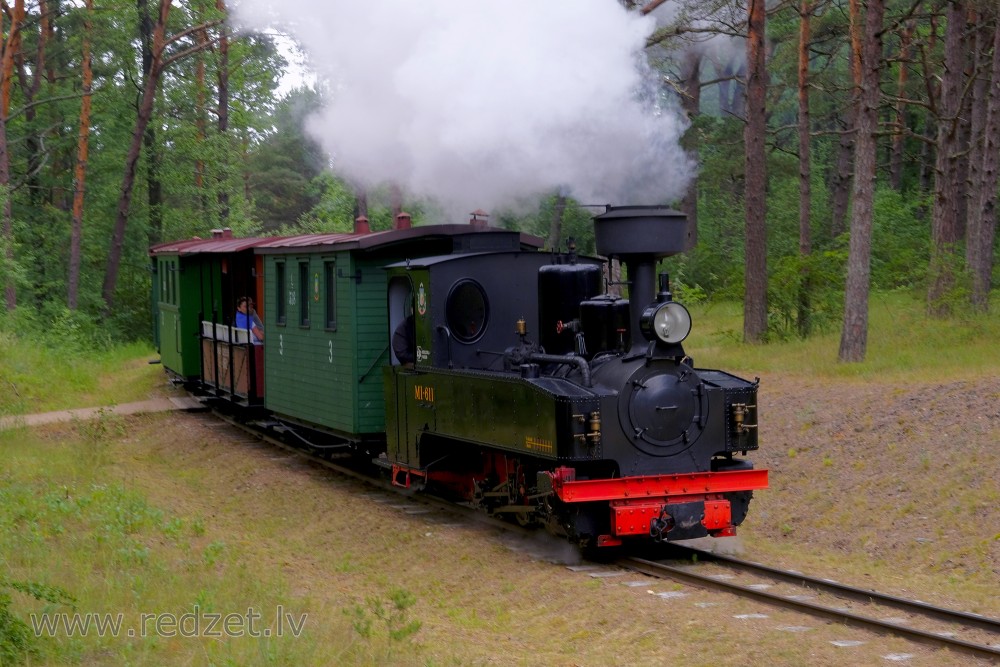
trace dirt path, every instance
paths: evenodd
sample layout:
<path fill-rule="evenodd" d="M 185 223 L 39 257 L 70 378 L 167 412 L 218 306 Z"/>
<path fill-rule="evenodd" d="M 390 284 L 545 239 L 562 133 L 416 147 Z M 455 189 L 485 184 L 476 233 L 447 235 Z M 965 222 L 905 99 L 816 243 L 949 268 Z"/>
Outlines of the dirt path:
<path fill-rule="evenodd" d="M 198 401 L 185 397 L 171 397 L 169 398 L 158 398 L 112 406 L 74 409 L 35 414 L 7 416 L 0 418 L 0 430 L 82 420 L 92 419 L 102 414 L 116 415 L 120 416 L 180 410 L 190 411 L 204 408 Z"/>

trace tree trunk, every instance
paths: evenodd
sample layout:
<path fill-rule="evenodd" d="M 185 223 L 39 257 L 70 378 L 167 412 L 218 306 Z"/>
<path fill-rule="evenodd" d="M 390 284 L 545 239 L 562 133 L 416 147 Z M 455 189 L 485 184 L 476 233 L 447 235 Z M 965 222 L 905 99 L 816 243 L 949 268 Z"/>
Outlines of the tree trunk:
<path fill-rule="evenodd" d="M 391 219 L 391 229 L 395 228 L 397 216 L 403 211 L 403 198 L 402 191 L 398 184 L 394 183 L 390 183 L 389 188 Z"/>
<path fill-rule="evenodd" d="M 550 223 L 550 231 L 547 243 L 547 246 L 550 251 L 558 251 L 561 241 L 561 234 L 563 219 L 566 203 L 566 197 L 562 194 L 558 194 L 555 199 L 552 217 Z"/>
<path fill-rule="evenodd" d="M 851 108 L 847 110 L 843 123 L 837 130 L 841 132 L 836 157 L 833 176 L 830 180 L 831 198 L 830 238 L 835 238 L 847 231 L 847 213 L 850 203 L 850 197 L 853 179 L 853 171 L 854 143 L 853 138 L 856 121 L 854 107 L 857 102 L 851 101 Z"/>
<path fill-rule="evenodd" d="M 221 135 L 226 137 L 229 127 L 229 52 L 228 27 L 225 21 L 219 27 L 220 33 L 219 37 L 218 56 L 219 67 L 218 72 L 218 128 Z M 224 183 L 220 189 L 218 197 L 220 226 L 225 226 L 230 213 L 228 189 Z M 217 0 L 216 9 L 225 15 L 226 11 L 225 0 Z M 221 177 L 225 178 L 225 172 Z"/>
<path fill-rule="evenodd" d="M 159 156 L 157 136 L 155 127 L 149 124 L 147 119 L 143 136 L 143 145 L 146 155 L 147 198 L 149 222 L 148 239 L 150 246 L 162 240 L 162 184 L 159 177 L 160 160 Z M 139 25 L 142 54 L 143 89 L 148 88 L 148 81 L 153 77 L 155 38 L 153 33 L 155 29 L 149 13 L 148 0 L 136 0 L 139 13 Z M 159 74 L 157 73 L 153 88 L 155 92 Z"/>
<path fill-rule="evenodd" d="M 944 70 L 941 77 L 941 89 L 935 165 L 935 192 L 931 226 L 931 252 L 927 303 L 928 313 L 935 317 L 946 317 L 952 313 L 952 305 L 948 296 L 955 284 L 957 246 L 960 239 L 959 207 L 962 189 L 960 164 L 961 156 L 961 121 L 962 91 L 965 75 L 964 67 L 966 52 L 963 36 L 966 28 L 966 6 L 961 0 L 954 0 L 948 4 L 944 51 Z"/>
<path fill-rule="evenodd" d="M 92 16 L 94 11 L 93 0 L 86 0 L 86 17 L 84 21 L 84 32 L 82 46 L 82 95 L 79 127 L 77 156 L 74 181 L 74 194 L 72 214 L 67 304 L 69 309 L 74 310 L 78 307 L 78 294 L 81 265 L 81 246 L 83 222 L 85 183 L 88 160 L 91 111 L 91 94 L 92 84 L 91 49 Z"/>
<path fill-rule="evenodd" d="M 361 186 L 356 186 L 355 192 L 354 218 L 362 217 L 369 218 L 368 207 L 368 197 L 367 190 Z"/>
<path fill-rule="evenodd" d="M 854 65 L 861 74 L 861 85 L 858 100 L 853 199 L 847 279 L 845 294 L 845 312 L 838 359 L 844 362 L 859 362 L 864 360 L 867 346 L 868 302 L 870 287 L 870 264 L 874 190 L 876 174 L 876 140 L 880 74 L 883 60 L 881 34 L 885 9 L 884 0 L 868 0 L 863 45 L 861 53 L 855 52 L 855 58 L 861 61 Z M 852 0 L 852 23 L 860 20 L 856 3 Z"/>
<path fill-rule="evenodd" d="M 766 189 L 765 151 L 766 113 L 766 77 L 764 39 L 766 19 L 765 0 L 749 0 L 748 11 L 746 102 L 747 122 L 744 130 L 745 152 L 745 212 L 746 216 L 745 243 L 746 249 L 744 315 L 744 341 L 751 343 L 761 342 L 767 330 L 767 284 L 765 203 Z"/>
<path fill-rule="evenodd" d="M 919 179 L 921 193 L 929 193 L 932 187 L 934 167 L 933 163 L 934 157 L 933 143 L 937 132 L 937 124 L 934 113 L 925 113 L 923 116 Z M 927 99 L 935 106 L 940 97 L 939 72 L 931 71 L 927 66 L 925 58 L 923 76 Z M 934 53 L 938 38 L 938 14 L 932 14 L 929 18 L 929 29 L 926 50 Z M 924 207 L 920 207 L 918 211 L 922 217 L 925 212 Z"/>
<path fill-rule="evenodd" d="M 890 183 L 892 188 L 898 191 L 902 189 L 903 156 L 904 156 L 906 120 L 906 105 L 901 101 L 897 101 L 895 108 L 895 117 L 896 127 L 893 132 L 892 145 L 890 159 Z M 901 34 L 899 71 L 897 79 L 897 97 L 901 100 L 905 98 L 908 78 L 908 61 L 911 56 L 911 45 L 915 27 L 915 21 L 908 21 Z"/>
<path fill-rule="evenodd" d="M 35 55 L 35 62 L 30 63 L 30 77 L 25 61 L 25 54 L 19 47 L 14 54 L 24 102 L 24 114 L 27 128 L 34 128 L 38 110 L 34 103 L 45 79 L 44 73 L 47 66 L 45 55 L 48 38 L 50 34 L 50 18 L 46 0 L 39 0 L 38 6 L 39 12 L 38 18 L 39 30 Z M 28 193 L 32 206 L 41 206 L 45 200 L 39 174 L 39 168 L 43 160 L 42 139 L 30 129 L 24 140 L 27 151 Z M 39 258 L 39 262 L 46 262 L 45 258 Z"/>
<path fill-rule="evenodd" d="M 114 297 L 123 249 L 140 152 L 153 111 L 155 96 L 161 70 L 166 24 L 171 5 L 170 0 L 160 0 L 158 19 L 152 30 L 152 60 L 148 75 L 145 79 L 143 93 L 139 106 L 132 138 L 126 157 L 125 171 L 120 192 L 102 292 L 104 303 L 103 316 L 108 317 L 114 308 Z"/>
<path fill-rule="evenodd" d="M 733 82 L 734 70 L 731 62 L 727 62 L 724 66 L 718 62 L 713 60 L 713 64 L 717 73 L 719 79 L 718 86 L 718 100 L 719 110 L 723 117 L 733 114 L 733 98 L 731 90 L 734 87 Z"/>
<path fill-rule="evenodd" d="M 977 212 L 980 196 L 980 189 L 984 186 L 983 174 L 985 142 L 984 135 L 988 111 L 988 97 L 992 71 L 990 52 L 994 31 L 982 15 L 972 12 L 969 21 L 973 28 L 972 69 L 970 76 L 974 77 L 971 88 L 971 100 L 968 106 L 968 114 L 963 113 L 969 120 L 967 157 L 963 159 L 965 178 L 964 198 L 960 205 L 964 214 L 965 255 L 967 270 L 971 276 L 974 272 L 973 267 L 978 261 L 977 256 L 981 250 L 981 221 Z"/>
<path fill-rule="evenodd" d="M 1000 11 L 994 15 L 992 42 L 992 59 L 987 70 L 983 75 L 988 81 L 986 100 L 987 109 L 981 141 L 983 148 L 979 182 L 973 190 L 974 198 L 970 199 L 967 242 L 967 263 L 972 279 L 971 304 L 976 311 L 985 312 L 988 308 L 989 289 L 991 284 L 996 226 L 996 196 L 998 181 L 998 163 L 1000 159 Z"/>
<path fill-rule="evenodd" d="M 700 113 L 700 104 L 701 84 L 700 77 L 702 54 L 692 48 L 686 53 L 682 64 L 681 79 L 681 106 L 690 122 Z M 681 202 L 681 210 L 687 217 L 687 225 L 692 245 L 697 243 L 698 216 L 698 178 L 696 173 L 691 179 Z M 682 141 L 683 146 L 691 159 L 698 162 L 698 150 L 697 137 L 695 131 L 689 130 Z"/>
<path fill-rule="evenodd" d="M 808 264 L 805 260 L 811 253 L 811 173 L 809 83 L 809 46 L 811 38 L 811 20 L 812 4 L 811 0 L 802 0 L 800 10 L 800 26 L 798 62 L 798 124 L 799 146 L 799 251 L 802 258 L 802 280 L 799 287 L 799 301 L 797 311 L 797 326 L 800 336 L 805 337 L 810 334 L 810 282 Z"/>
<path fill-rule="evenodd" d="M 9 113 L 10 90 L 13 74 L 14 55 L 18 50 L 20 42 L 20 32 L 25 13 L 24 0 L 16 0 L 12 13 L 10 30 L 3 46 L 3 54 L 0 60 L 0 121 L 0 194 L 3 198 L 2 223 L 2 234 L 5 247 L 5 257 L 9 268 L 14 264 L 14 239 L 12 215 L 12 192 L 10 188 L 10 158 L 6 126 Z M 14 279 L 8 279 L 5 289 L 5 304 L 8 311 L 15 310 L 17 303 L 17 291 Z"/>
<path fill-rule="evenodd" d="M 846 221 L 855 174 L 852 170 L 856 156 L 855 136 L 857 128 L 857 110 L 859 106 L 858 96 L 862 86 L 862 51 L 863 47 L 860 0 L 849 0 L 849 25 L 853 90 L 849 107 L 844 119 L 845 127 L 841 128 L 836 165 L 836 172 L 831 184 L 832 198 L 831 238 L 836 238 L 848 230 Z"/>
<path fill-rule="evenodd" d="M 196 57 L 195 68 L 195 85 L 196 91 L 195 108 L 195 125 L 197 149 L 195 164 L 195 186 L 200 199 L 204 199 L 204 180 L 205 162 L 201 156 L 207 134 L 206 87 L 206 71 L 204 51 L 208 44 L 208 37 L 205 29 L 197 32 L 195 36 L 198 43 L 203 49 Z M 203 205 L 202 212 L 204 216 L 205 210 Z"/>

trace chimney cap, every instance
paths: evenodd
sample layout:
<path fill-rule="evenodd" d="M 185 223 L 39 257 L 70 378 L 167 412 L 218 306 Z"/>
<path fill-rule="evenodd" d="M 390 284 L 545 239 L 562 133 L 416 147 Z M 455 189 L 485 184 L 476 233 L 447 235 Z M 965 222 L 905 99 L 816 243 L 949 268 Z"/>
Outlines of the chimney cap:
<path fill-rule="evenodd" d="M 489 214 L 480 208 L 470 213 L 471 217 L 469 223 L 473 226 L 479 228 L 484 228 L 488 226 L 488 220 Z"/>

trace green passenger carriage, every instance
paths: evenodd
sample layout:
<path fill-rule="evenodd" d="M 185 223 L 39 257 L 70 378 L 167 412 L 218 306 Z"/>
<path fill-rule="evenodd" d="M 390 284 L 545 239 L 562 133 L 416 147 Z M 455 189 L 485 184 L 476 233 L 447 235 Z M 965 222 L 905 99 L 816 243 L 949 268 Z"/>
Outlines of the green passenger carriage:
<path fill-rule="evenodd" d="M 212 368 L 206 368 L 204 339 L 222 338 L 222 327 L 231 325 L 236 297 L 255 294 L 257 273 L 253 248 L 261 239 L 249 238 L 234 238 L 229 229 L 213 230 L 210 239 L 198 238 L 159 244 L 150 249 L 153 277 L 152 282 L 155 340 L 164 366 L 173 377 L 184 382 L 199 382 L 211 373 Z"/>

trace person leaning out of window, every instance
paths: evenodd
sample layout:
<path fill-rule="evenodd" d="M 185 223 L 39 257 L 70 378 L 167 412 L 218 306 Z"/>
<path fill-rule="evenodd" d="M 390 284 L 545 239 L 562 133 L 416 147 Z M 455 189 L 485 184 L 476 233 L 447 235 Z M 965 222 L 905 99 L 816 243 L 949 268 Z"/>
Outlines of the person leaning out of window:
<path fill-rule="evenodd" d="M 236 329 L 250 330 L 251 334 L 251 342 L 255 344 L 263 343 L 264 335 L 262 324 L 254 309 L 254 301 L 248 297 L 239 297 L 237 304 L 237 311 L 234 325 Z"/>

